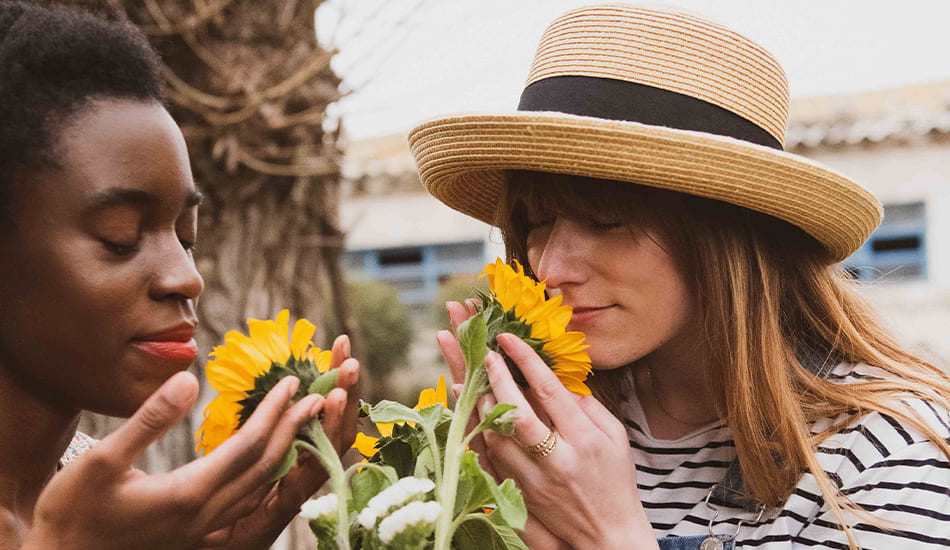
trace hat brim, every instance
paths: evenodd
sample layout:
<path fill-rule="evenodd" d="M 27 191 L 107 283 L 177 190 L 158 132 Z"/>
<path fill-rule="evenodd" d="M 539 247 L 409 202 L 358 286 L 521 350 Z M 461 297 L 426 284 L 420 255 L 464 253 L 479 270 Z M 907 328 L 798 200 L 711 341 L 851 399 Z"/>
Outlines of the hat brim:
<path fill-rule="evenodd" d="M 804 157 L 714 134 L 551 112 L 521 112 L 505 114 L 464 114 L 440 117 L 420 124 L 409 133 L 409 145 L 427 190 L 448 206 L 492 225 L 509 169 L 530 170 L 631 182 L 720 200 L 765 213 L 794 224 L 824 244 L 836 262 L 844 259 L 860 247 L 882 220 L 882 206 L 871 193 L 847 177 Z"/>

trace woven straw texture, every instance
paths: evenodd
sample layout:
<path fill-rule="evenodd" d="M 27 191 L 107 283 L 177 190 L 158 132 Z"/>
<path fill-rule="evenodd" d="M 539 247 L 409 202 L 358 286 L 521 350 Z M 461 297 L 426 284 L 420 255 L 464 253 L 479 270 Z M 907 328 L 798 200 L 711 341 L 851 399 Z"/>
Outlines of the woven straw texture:
<path fill-rule="evenodd" d="M 789 99 L 787 79 L 780 65 L 767 51 L 748 39 L 726 28 L 686 14 L 617 5 L 609 5 L 577 9 L 567 13 L 553 22 L 543 35 L 525 85 L 545 78 L 568 75 L 599 77 L 644 84 L 689 96 L 717 105 L 750 120 L 767 131 L 784 145 L 788 117 Z"/>
<path fill-rule="evenodd" d="M 846 177 L 803 157 L 724 136 L 642 124 L 549 112 L 517 112 L 506 114 L 464 114 L 440 117 L 421 124 L 410 132 L 409 143 L 423 182 L 430 193 L 454 209 L 492 224 L 509 169 L 569 174 L 648 185 L 729 202 L 780 218 L 797 226 L 823 243 L 837 262 L 858 249 L 880 222 L 883 208 L 872 194 Z M 783 142 L 787 120 L 788 96 L 785 75 L 774 59 L 758 46 L 723 27 L 679 13 L 611 5 L 574 10 L 554 22 L 545 33 L 528 81 L 558 75 L 598 76 L 639 82 L 686 94 L 720 105 L 750 119 Z"/>

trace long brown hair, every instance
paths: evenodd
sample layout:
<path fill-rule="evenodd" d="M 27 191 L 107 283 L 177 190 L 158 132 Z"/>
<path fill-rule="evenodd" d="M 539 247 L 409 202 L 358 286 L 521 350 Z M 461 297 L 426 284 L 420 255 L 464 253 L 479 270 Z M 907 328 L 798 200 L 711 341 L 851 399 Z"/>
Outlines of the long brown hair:
<path fill-rule="evenodd" d="M 862 511 L 833 485 L 816 458 L 815 449 L 824 440 L 865 415 L 877 411 L 902 421 L 929 439 L 950 459 L 950 445 L 914 410 L 901 404 L 900 398 L 911 394 L 950 410 L 950 376 L 903 349 L 879 323 L 870 307 L 855 293 L 856 284 L 839 265 L 833 264 L 823 246 L 795 226 L 763 214 L 715 200 L 628 183 L 574 176 L 514 171 L 495 220 L 504 238 L 509 257 L 527 266 L 527 208 L 538 208 L 578 219 L 602 217 L 660 230 L 670 243 L 672 256 L 693 288 L 702 318 L 708 369 L 705 377 L 715 393 L 717 410 L 731 429 L 748 496 L 769 505 L 779 504 L 790 494 L 804 471 L 811 472 L 853 548 L 858 548 L 844 513 L 846 509 L 879 526 L 885 522 Z M 841 385 L 813 373 L 802 362 L 802 357 L 813 356 L 875 366 L 893 375 L 885 379 Z M 627 368 L 597 372 L 590 382 L 595 395 L 616 413 L 621 391 L 630 391 Z M 810 425 L 819 419 L 844 417 L 819 433 L 811 434 Z"/>

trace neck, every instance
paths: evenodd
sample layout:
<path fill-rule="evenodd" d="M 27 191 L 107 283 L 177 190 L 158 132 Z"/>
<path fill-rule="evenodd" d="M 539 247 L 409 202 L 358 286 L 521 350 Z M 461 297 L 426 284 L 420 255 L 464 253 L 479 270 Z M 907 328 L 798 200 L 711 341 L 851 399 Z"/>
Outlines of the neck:
<path fill-rule="evenodd" d="M 58 462 L 75 433 L 79 418 L 79 411 L 58 406 L 49 394 L 44 395 L 34 387 L 25 384 L 4 364 L 0 363 L 0 456 L 0 533 L 28 528 L 36 502 L 40 493 L 55 472 Z"/>
<path fill-rule="evenodd" d="M 645 416 L 652 435 L 659 439 L 678 439 L 702 426 L 716 421 L 719 417 L 714 396 L 710 391 L 706 376 L 707 368 L 699 345 L 675 345 L 671 343 L 638 361 L 633 371 L 637 397 Z"/>

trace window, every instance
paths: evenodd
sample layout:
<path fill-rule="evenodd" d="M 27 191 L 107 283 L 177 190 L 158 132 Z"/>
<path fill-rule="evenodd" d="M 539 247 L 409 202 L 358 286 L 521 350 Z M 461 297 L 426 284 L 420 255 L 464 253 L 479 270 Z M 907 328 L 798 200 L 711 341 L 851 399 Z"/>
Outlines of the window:
<path fill-rule="evenodd" d="M 343 263 L 347 269 L 359 272 L 366 278 L 386 282 L 399 289 L 403 303 L 412 305 L 427 303 L 435 299 L 438 291 L 439 281 L 456 274 L 480 272 L 486 262 L 484 257 L 485 247 L 483 242 L 463 242 L 459 243 L 437 244 L 389 249 L 353 250 L 345 252 Z"/>
<path fill-rule="evenodd" d="M 926 230 L 925 207 L 922 202 L 885 206 L 883 222 L 862 247 L 842 263 L 851 275 L 860 280 L 906 281 L 926 279 Z"/>

